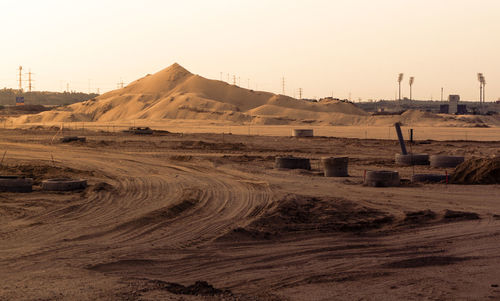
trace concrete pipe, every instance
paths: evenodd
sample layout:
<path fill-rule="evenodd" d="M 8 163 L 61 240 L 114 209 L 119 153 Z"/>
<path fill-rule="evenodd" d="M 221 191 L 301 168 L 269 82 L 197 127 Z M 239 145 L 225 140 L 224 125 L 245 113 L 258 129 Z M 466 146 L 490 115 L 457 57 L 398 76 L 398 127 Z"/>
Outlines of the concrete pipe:
<path fill-rule="evenodd" d="M 306 158 L 284 157 L 276 157 L 275 160 L 275 168 L 294 169 L 304 169 L 309 170 L 311 169 L 310 160 Z"/>
<path fill-rule="evenodd" d="M 436 174 L 414 174 L 411 179 L 411 182 L 414 183 L 422 182 L 427 183 L 437 183 L 441 182 L 446 181 L 446 175 Z"/>
<path fill-rule="evenodd" d="M 382 170 L 384 171 L 367 171 L 364 183 L 365 186 L 380 187 L 385 187 L 400 186 L 400 179 L 398 171 L 388 171 Z"/>
<path fill-rule="evenodd" d="M 33 180 L 30 178 L 24 178 L 16 176 L 0 176 L 0 191 L 5 192 L 31 192 L 32 190 Z"/>
<path fill-rule="evenodd" d="M 327 177 L 347 177 L 348 175 L 348 157 L 323 157 L 325 158 L 321 158 L 321 161 L 323 166 L 324 172 L 324 176 Z"/>
<path fill-rule="evenodd" d="M 58 178 L 54 178 L 56 179 L 50 179 L 42 181 L 42 189 L 46 191 L 68 191 L 85 189 L 87 186 L 87 182 L 86 180 L 78 179 Z"/>
<path fill-rule="evenodd" d="M 427 154 L 410 154 L 404 155 L 400 154 L 396 154 L 395 157 L 395 163 L 398 165 L 410 166 L 417 165 L 428 165 L 430 164 L 429 159 L 429 155 Z"/>
<path fill-rule="evenodd" d="M 293 129 L 293 131 L 292 135 L 295 137 L 312 137 L 314 136 L 313 131 L 313 129 Z"/>
<path fill-rule="evenodd" d="M 431 167 L 437 167 L 454 168 L 463 162 L 464 162 L 464 157 L 462 156 L 451 156 L 437 155 L 434 155 L 430 156 L 430 163 Z"/>

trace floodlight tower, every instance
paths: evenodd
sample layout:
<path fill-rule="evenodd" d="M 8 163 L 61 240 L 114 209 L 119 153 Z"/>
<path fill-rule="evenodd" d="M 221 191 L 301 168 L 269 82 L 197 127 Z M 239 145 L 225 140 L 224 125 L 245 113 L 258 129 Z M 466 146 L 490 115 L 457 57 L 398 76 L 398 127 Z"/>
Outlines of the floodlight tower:
<path fill-rule="evenodd" d="M 409 80 L 410 92 L 410 96 L 409 98 L 411 102 L 412 99 L 412 86 L 414 82 L 414 77 L 410 77 Z"/>
<path fill-rule="evenodd" d="M 484 95 L 485 78 L 483 74 L 482 73 L 478 73 L 477 76 L 478 80 L 480 83 L 480 107 L 481 113 L 483 113 Z"/>
<path fill-rule="evenodd" d="M 398 78 L 399 94 L 399 101 L 401 101 L 401 83 L 403 79 L 403 73 L 399 73 Z"/>

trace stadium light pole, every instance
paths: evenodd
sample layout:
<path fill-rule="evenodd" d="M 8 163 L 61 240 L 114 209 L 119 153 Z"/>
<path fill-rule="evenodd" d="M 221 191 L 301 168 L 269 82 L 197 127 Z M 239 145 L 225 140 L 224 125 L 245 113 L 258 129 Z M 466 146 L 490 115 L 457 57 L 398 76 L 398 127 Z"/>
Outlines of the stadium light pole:
<path fill-rule="evenodd" d="M 403 79 L 403 73 L 399 73 L 398 78 L 398 83 L 399 93 L 399 97 L 398 99 L 400 103 L 401 101 L 401 83 Z"/>
<path fill-rule="evenodd" d="M 410 96 L 409 98 L 411 102 L 412 99 L 412 86 L 414 82 L 414 77 L 410 77 L 409 80 L 410 92 Z"/>
<path fill-rule="evenodd" d="M 478 80 L 480 83 L 480 105 L 481 115 L 483 112 L 484 94 L 485 78 L 483 74 L 482 73 L 478 73 L 477 76 Z"/>

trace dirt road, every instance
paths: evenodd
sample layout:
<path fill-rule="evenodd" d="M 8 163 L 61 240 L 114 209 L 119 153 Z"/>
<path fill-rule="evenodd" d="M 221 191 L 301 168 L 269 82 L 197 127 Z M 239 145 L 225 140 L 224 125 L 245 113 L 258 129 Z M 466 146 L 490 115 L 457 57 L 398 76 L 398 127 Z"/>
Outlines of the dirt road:
<path fill-rule="evenodd" d="M 412 167 L 396 168 L 391 161 L 399 146 L 393 140 L 366 140 L 334 138 L 295 139 L 287 137 L 273 137 L 201 134 L 161 134 L 145 137 L 105 133 L 87 133 L 87 143 L 51 143 L 55 131 L 1 131 L 3 150 L 7 151 L 3 166 L 4 174 L 21 173 L 33 176 L 35 180 L 62 175 L 89 179 L 87 190 L 77 192 L 47 193 L 36 187 L 30 194 L 0 193 L 0 300 L 298 300 L 477 299 L 500 298 L 500 256 L 498 252 L 500 229 L 500 185 L 466 186 L 439 184 L 406 185 L 398 188 L 373 188 L 360 186 L 365 169 L 398 169 L 406 179 L 415 171 Z M 483 156 L 499 155 L 500 142 L 434 142 L 413 145 L 413 151 Z M 320 175 L 318 159 L 326 155 L 350 155 L 349 178 L 325 178 Z M 273 169 L 274 155 L 292 154 L 312 158 L 313 171 L 290 171 Z M 427 167 L 420 167 L 417 171 L 445 172 Z"/>

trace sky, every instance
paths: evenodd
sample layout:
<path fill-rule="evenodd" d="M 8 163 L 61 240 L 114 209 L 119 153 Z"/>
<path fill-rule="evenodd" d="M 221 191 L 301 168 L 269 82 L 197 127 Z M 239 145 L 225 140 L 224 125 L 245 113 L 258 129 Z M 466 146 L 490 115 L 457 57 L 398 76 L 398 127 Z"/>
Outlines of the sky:
<path fill-rule="evenodd" d="M 479 100 L 478 71 L 486 77 L 486 101 L 500 99 L 500 0 L 278 0 L 168 0 L 116 1 L 102 0 L 42 1 L 0 0 L 0 26 L 2 30 L 0 48 L 0 88 L 18 88 L 17 76 L 19 66 L 23 66 L 23 73 L 32 72 L 34 90 L 64 91 L 68 85 L 71 90 L 102 93 L 116 88 L 121 80 L 126 84 L 147 74 L 157 72 L 176 62 L 193 73 L 212 79 L 236 80 L 242 87 L 281 93 L 284 77 L 286 95 L 298 97 L 300 88 L 305 99 L 332 96 L 353 101 L 375 99 L 396 99 L 398 90 L 397 75 L 403 72 L 402 96 L 409 97 L 409 77 L 414 76 L 413 99 L 440 99 L 443 87 L 445 98 L 450 94 L 459 94 L 463 100 Z"/>

